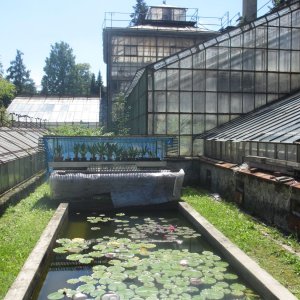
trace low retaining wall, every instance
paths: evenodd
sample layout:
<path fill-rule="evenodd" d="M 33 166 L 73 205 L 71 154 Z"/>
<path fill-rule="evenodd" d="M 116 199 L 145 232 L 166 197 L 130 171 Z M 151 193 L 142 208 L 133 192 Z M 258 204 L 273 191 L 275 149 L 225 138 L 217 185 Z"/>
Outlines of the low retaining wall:
<path fill-rule="evenodd" d="M 45 229 L 35 247 L 29 256 L 16 279 L 3 300 L 24 300 L 31 299 L 32 294 L 39 280 L 44 267 L 53 245 L 55 243 L 58 232 L 68 215 L 68 204 L 64 203 L 60 204 L 52 218 Z"/>
<path fill-rule="evenodd" d="M 182 201 L 179 205 L 179 209 L 183 214 L 215 248 L 219 250 L 225 258 L 246 281 L 265 299 L 277 299 L 293 300 L 298 299 L 292 294 L 254 261 L 236 246 L 211 224 L 197 212 L 188 204 Z"/>
<path fill-rule="evenodd" d="M 277 180 L 276 176 L 255 170 L 252 171 L 229 163 L 220 162 L 210 159 L 204 158 L 200 160 L 200 185 L 204 186 L 213 192 L 218 193 L 224 198 L 230 201 L 234 201 L 243 208 L 252 214 L 271 224 L 274 224 L 285 231 L 292 232 L 296 232 L 300 233 L 300 185 L 297 181 L 291 180 L 284 183 Z"/>

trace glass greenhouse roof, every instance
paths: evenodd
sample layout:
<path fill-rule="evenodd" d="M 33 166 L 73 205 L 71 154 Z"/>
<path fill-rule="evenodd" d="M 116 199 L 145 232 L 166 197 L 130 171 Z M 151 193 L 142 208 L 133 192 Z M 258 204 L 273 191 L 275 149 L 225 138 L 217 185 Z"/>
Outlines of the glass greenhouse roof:
<path fill-rule="evenodd" d="M 0 127 L 0 164 L 23 157 L 29 156 L 39 151 L 39 147 L 38 142 L 39 138 L 43 136 L 47 131 L 43 129 L 23 128 L 16 128 Z"/>
<path fill-rule="evenodd" d="M 300 93 L 295 94 L 297 95 L 292 96 L 254 112 L 247 115 L 247 116 L 238 118 L 231 122 L 219 128 L 211 130 L 198 136 L 198 138 L 209 140 L 230 141 L 247 141 L 262 142 L 285 143 L 297 143 L 300 139 Z"/>
<path fill-rule="evenodd" d="M 62 98 L 48 97 L 17 97 L 12 102 L 8 108 L 8 112 L 22 115 L 26 115 L 33 118 L 40 118 L 44 120 L 48 123 L 77 123 L 82 122 L 97 123 L 99 122 L 100 104 L 99 98 L 83 98 L 78 97 L 74 98 L 72 97 L 68 98 L 66 97 Z"/>

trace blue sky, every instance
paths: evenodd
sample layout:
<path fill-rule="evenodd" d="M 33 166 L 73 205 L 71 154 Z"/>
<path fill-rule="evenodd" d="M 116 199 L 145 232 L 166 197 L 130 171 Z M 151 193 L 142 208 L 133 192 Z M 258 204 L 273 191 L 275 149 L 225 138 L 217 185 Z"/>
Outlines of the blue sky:
<path fill-rule="evenodd" d="M 0 0 L 0 58 L 5 70 L 9 67 L 10 61 L 15 59 L 17 49 L 21 50 L 24 54 L 23 59 L 26 66 L 31 72 L 31 76 L 38 85 L 44 73 L 45 58 L 49 56 L 50 50 L 50 46 L 57 42 L 63 41 L 68 43 L 73 50 L 76 57 L 76 63 L 89 63 L 91 66 L 91 71 L 96 73 L 100 70 L 105 82 L 105 66 L 102 55 L 102 28 L 104 21 L 105 12 L 114 12 L 131 13 L 136 0 L 125 1 L 121 0 L 100 1 L 94 0 Z M 228 12 L 231 19 L 238 13 L 242 11 L 242 0 L 167 0 L 167 4 L 192 8 L 198 8 L 198 16 L 220 18 Z M 265 13 L 271 4 L 271 0 L 258 0 L 258 7 L 266 6 L 259 13 Z M 162 0 L 146 0 L 147 5 L 158 5 L 162 4 Z M 217 19 L 212 19 L 211 21 L 217 21 Z"/>

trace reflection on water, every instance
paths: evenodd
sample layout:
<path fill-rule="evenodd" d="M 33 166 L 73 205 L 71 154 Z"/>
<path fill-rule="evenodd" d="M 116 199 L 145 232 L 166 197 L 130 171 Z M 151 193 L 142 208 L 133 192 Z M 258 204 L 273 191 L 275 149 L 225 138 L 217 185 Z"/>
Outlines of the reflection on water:
<path fill-rule="evenodd" d="M 177 211 L 145 212 L 116 213 L 112 214 L 90 213 L 75 213 L 70 216 L 69 221 L 61 232 L 54 250 L 54 254 L 50 263 L 48 272 L 40 290 L 33 299 L 69 299 L 78 291 L 88 295 L 90 299 L 99 299 L 109 291 L 115 292 L 123 299 L 260 299 L 244 282 L 242 282 L 226 262 L 208 244 Z"/>

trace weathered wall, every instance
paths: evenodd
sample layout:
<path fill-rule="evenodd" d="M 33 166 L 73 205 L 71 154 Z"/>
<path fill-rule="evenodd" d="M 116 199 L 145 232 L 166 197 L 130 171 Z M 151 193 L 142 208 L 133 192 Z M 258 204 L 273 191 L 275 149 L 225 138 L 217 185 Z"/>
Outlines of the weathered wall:
<path fill-rule="evenodd" d="M 201 160 L 200 165 L 200 185 L 205 187 L 213 192 L 218 193 L 224 198 L 229 201 L 234 201 L 247 211 L 267 222 L 273 224 L 286 231 L 295 232 L 300 233 L 300 216 L 299 212 L 300 202 L 300 185 L 295 182 L 287 184 L 277 182 L 272 175 L 259 172 L 252 173 L 247 170 L 240 169 L 232 164 L 222 164 L 208 160 Z"/>
<path fill-rule="evenodd" d="M 176 158 L 171 158 L 167 160 L 167 168 L 173 170 L 178 170 L 183 169 L 185 173 L 184 181 L 183 185 L 185 186 L 192 185 L 198 185 L 199 183 L 200 177 L 199 173 L 200 161 L 196 159 L 188 158 L 183 159 L 183 158 L 178 159 Z"/>

